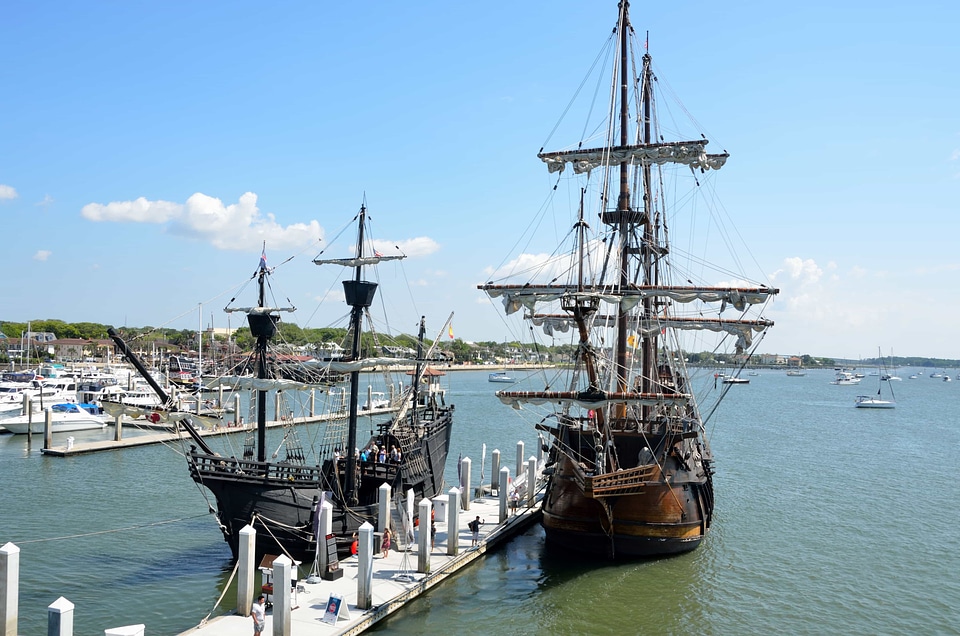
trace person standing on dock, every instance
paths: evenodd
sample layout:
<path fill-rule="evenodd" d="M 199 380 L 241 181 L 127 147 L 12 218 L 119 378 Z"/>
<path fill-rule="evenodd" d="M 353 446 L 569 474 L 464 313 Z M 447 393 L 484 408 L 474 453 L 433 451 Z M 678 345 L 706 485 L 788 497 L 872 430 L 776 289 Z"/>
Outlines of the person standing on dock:
<path fill-rule="evenodd" d="M 479 516 L 476 516 L 475 520 L 470 522 L 468 526 L 472 533 L 472 547 L 477 546 L 479 541 L 479 532 L 480 526 L 484 523 Z"/>
<path fill-rule="evenodd" d="M 382 546 L 382 558 L 387 559 L 391 545 L 391 534 L 389 528 L 385 528 L 383 535 Z"/>
<path fill-rule="evenodd" d="M 251 617 L 254 623 L 254 636 L 261 636 L 265 628 L 265 611 L 264 606 L 265 596 L 261 594 L 252 605 L 251 610 Z"/>

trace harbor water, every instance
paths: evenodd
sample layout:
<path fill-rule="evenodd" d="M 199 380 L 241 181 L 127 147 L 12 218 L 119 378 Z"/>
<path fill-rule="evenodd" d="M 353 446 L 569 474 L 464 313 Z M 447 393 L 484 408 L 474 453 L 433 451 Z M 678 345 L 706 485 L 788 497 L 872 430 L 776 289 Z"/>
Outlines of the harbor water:
<path fill-rule="evenodd" d="M 745 385 L 720 385 L 730 393 L 707 426 L 716 461 L 716 515 L 711 533 L 696 552 L 668 559 L 599 565 L 546 549 L 539 526 L 410 604 L 374 630 L 399 634 L 498 633 L 819 634 L 824 632 L 886 634 L 960 634 L 960 576 L 957 473 L 960 469 L 960 383 L 907 375 L 893 384 L 899 406 L 892 410 L 854 409 L 855 395 L 877 392 L 877 377 L 867 376 L 859 386 L 831 386 L 832 371 L 811 371 L 802 377 L 787 377 L 783 371 L 762 371 Z M 4 478 L 0 541 L 20 546 L 20 634 L 46 633 L 46 607 L 62 596 L 75 603 L 75 634 L 96 634 L 120 625 L 146 623 L 147 634 L 176 634 L 195 626 L 207 615 L 233 611 L 235 583 L 215 608 L 232 575 L 230 554 L 209 511 L 212 501 L 192 483 L 178 445 L 150 446 L 64 458 L 42 456 L 42 437 L 0 435 L 0 466 Z M 455 483 L 457 456 L 471 456 L 476 480 L 482 443 L 487 445 L 485 479 L 489 479 L 490 451 L 499 447 L 503 465 L 514 467 L 517 440 L 525 441 L 527 457 L 536 451 L 536 436 L 529 418 L 524 420 L 492 395 L 505 386 L 487 382 L 487 371 L 450 372 L 448 398 L 456 404 L 455 425 L 446 472 L 448 484 Z M 113 437 L 111 431 L 71 434 L 78 442 Z"/>

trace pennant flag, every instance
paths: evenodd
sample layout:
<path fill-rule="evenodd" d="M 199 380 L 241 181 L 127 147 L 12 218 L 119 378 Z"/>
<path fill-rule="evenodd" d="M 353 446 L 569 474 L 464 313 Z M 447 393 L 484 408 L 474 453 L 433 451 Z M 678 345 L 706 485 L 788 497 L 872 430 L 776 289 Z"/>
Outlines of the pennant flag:
<path fill-rule="evenodd" d="M 261 255 L 260 263 L 259 268 L 260 266 L 260 270 L 265 270 L 267 269 L 267 265 L 265 253 L 265 247 Z"/>
<path fill-rule="evenodd" d="M 375 257 L 382 257 L 383 255 L 382 253 L 375 249 L 374 248 L 374 253 Z"/>
<path fill-rule="evenodd" d="M 630 348 L 636 348 L 638 344 L 638 339 L 636 334 L 630 334 L 627 339 L 627 343 Z"/>
<path fill-rule="evenodd" d="M 450 324 L 448 330 L 448 334 L 450 339 L 454 339 L 454 333 L 453 329 L 452 324 Z"/>

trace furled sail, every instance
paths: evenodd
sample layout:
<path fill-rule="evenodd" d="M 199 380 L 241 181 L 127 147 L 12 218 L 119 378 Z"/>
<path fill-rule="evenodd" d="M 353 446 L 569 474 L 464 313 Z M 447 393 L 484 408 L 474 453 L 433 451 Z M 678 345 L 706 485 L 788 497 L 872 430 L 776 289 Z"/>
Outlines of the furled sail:
<path fill-rule="evenodd" d="M 588 172 L 599 166 L 614 166 L 623 163 L 646 165 L 672 163 L 688 165 L 692 168 L 709 169 L 718 169 L 723 166 L 729 156 L 727 153 L 710 155 L 705 152 L 706 140 L 697 140 L 650 144 L 641 144 L 608 148 L 583 149 L 568 151 L 541 153 L 537 156 L 547 164 L 550 173 L 562 171 L 568 162 L 577 174 Z"/>
<path fill-rule="evenodd" d="M 773 321 L 763 319 L 755 320 L 732 320 L 704 318 L 660 317 L 654 319 L 632 322 L 627 326 L 641 336 L 652 336 L 666 328 L 686 330 L 709 330 L 715 332 L 724 332 L 743 338 L 749 347 L 752 342 L 753 334 L 761 332 L 773 325 Z M 542 329 L 545 335 L 552 336 L 556 332 L 565 333 L 576 324 L 571 316 L 559 314 L 536 314 L 528 317 L 531 322 Z M 596 326 L 614 326 L 616 317 L 607 315 L 595 316 L 592 323 Z"/>
<path fill-rule="evenodd" d="M 360 258 L 328 259 L 314 259 L 313 262 L 318 265 L 329 264 L 334 264 L 346 267 L 354 267 L 372 265 L 387 261 L 396 260 L 400 260 L 407 257 L 403 255 L 394 255 L 386 256 L 382 255 L 380 256 L 367 256 Z"/>
<path fill-rule="evenodd" d="M 766 287 L 746 288 L 701 287 L 685 286 L 638 286 L 634 285 L 623 289 L 591 292 L 578 292 L 577 296 L 591 296 L 608 303 L 620 304 L 624 310 L 630 310 L 646 298 L 667 298 L 680 303 L 687 303 L 697 301 L 722 303 L 721 312 L 729 304 L 742 312 L 747 306 L 765 302 L 769 296 L 776 294 L 778 290 Z M 492 298 L 502 297 L 506 315 L 512 314 L 522 308 L 527 308 L 532 314 L 538 303 L 553 302 L 570 293 L 570 287 L 563 285 L 499 285 L 487 284 L 478 287 Z"/>
<path fill-rule="evenodd" d="M 690 395 L 682 394 L 645 393 L 625 392 L 569 391 L 502 391 L 495 393 L 501 402 L 516 409 L 523 404 L 541 405 L 546 404 L 566 404 L 577 405 L 587 409 L 597 409 L 612 404 L 627 404 L 652 406 L 663 405 L 677 405 L 686 403 L 690 399 Z"/>

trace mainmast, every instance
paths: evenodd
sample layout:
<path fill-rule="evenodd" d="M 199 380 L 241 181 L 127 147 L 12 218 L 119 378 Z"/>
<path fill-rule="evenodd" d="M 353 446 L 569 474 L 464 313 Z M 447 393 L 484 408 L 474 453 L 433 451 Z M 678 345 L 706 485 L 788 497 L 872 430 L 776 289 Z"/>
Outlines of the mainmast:
<path fill-rule="evenodd" d="M 361 328 L 363 311 L 372 305 L 378 284 L 362 280 L 364 231 L 365 227 L 366 211 L 365 205 L 362 204 L 359 215 L 359 227 L 356 251 L 357 263 L 353 280 L 344 280 L 343 284 L 346 302 L 352 308 L 350 321 L 352 333 L 351 359 L 355 361 L 360 360 L 361 348 Z M 347 472 L 345 480 L 346 505 L 354 506 L 358 504 L 356 475 L 357 469 L 357 459 L 356 455 L 359 388 L 360 372 L 358 368 L 350 373 L 350 387 L 348 445 L 346 450 L 347 464 Z"/>

